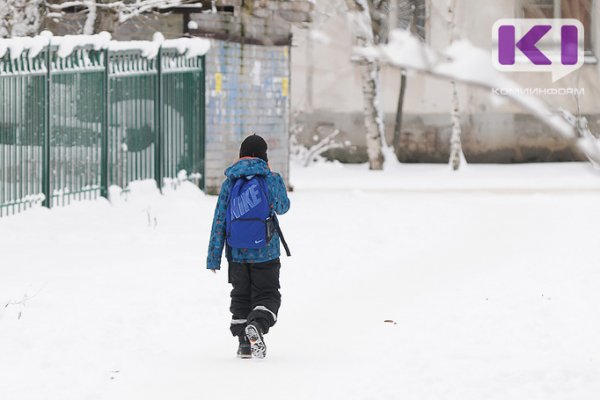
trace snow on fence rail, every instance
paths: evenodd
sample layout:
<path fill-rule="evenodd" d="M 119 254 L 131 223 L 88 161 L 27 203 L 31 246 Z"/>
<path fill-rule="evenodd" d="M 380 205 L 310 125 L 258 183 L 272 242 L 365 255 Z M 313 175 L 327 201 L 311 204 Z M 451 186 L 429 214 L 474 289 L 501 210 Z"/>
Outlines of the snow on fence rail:
<path fill-rule="evenodd" d="M 33 38 L 0 39 L 0 201 L 0 216 L 16 212 L 40 203 L 48 207 L 67 204 L 73 200 L 107 195 L 109 186 L 118 185 L 124 188 L 133 180 L 155 179 L 160 188 L 166 178 L 179 176 L 182 169 L 197 179 L 204 174 L 204 54 L 209 50 L 209 41 L 199 38 L 165 39 L 158 33 L 152 41 L 115 42 L 106 34 L 56 37 L 44 32 Z"/>

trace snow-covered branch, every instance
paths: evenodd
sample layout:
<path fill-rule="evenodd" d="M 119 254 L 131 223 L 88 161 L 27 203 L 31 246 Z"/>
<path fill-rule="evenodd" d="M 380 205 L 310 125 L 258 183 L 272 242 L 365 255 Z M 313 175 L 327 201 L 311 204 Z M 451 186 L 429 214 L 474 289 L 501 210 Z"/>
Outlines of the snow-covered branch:
<path fill-rule="evenodd" d="M 76 7 L 85 9 L 88 14 L 84 28 L 84 34 L 89 34 L 93 33 L 93 27 L 97 14 L 97 10 L 113 13 L 120 24 L 132 18 L 147 12 L 173 7 L 195 2 L 191 0 L 137 0 L 133 2 L 117 1 L 98 2 L 95 0 L 74 0 L 55 4 L 46 2 L 46 6 L 50 12 L 61 12 L 67 9 Z"/>
<path fill-rule="evenodd" d="M 490 62 L 491 56 L 486 50 L 476 47 L 464 39 L 456 41 L 444 51 L 440 53 L 433 50 L 408 31 L 396 30 L 391 33 L 389 44 L 368 48 L 356 47 L 355 54 L 368 60 L 376 59 L 397 67 L 415 71 L 439 78 L 486 89 L 504 97 L 519 105 L 550 127 L 568 139 L 574 142 L 596 164 L 600 163 L 600 143 L 593 135 L 589 136 L 576 120 L 566 118 L 564 113 L 552 107 L 542 100 L 519 90 L 519 85 L 494 68 Z"/>
<path fill-rule="evenodd" d="M 56 4 L 54 3 L 46 3 L 46 7 L 53 10 L 63 10 L 68 8 L 81 7 L 85 7 L 87 2 L 88 1 L 82 0 L 78 1 L 69 1 Z"/>
<path fill-rule="evenodd" d="M 337 128 L 334 131 L 322 139 L 316 144 L 308 148 L 304 160 L 304 167 L 308 166 L 314 159 L 327 151 L 332 149 L 341 148 L 345 147 L 345 144 L 337 142 L 334 140 L 340 132 Z"/>
<path fill-rule="evenodd" d="M 94 33 L 94 27 L 97 16 L 97 5 L 96 0 L 86 0 L 88 12 L 85 23 L 83 29 L 83 34 L 90 35 Z"/>
<path fill-rule="evenodd" d="M 577 116 L 564 109 L 559 109 L 558 111 L 562 117 L 572 125 L 576 129 L 578 136 L 578 143 L 579 147 L 586 155 L 595 167 L 600 167 L 600 140 L 590 131 L 587 118 L 583 116 Z"/>
<path fill-rule="evenodd" d="M 23 36 L 32 35 L 38 32 L 41 21 L 41 15 L 40 10 L 43 0 L 30 0 L 26 1 L 18 0 L 0 0 L 0 38 L 6 37 Z"/>
<path fill-rule="evenodd" d="M 12 59 L 18 58 L 25 50 L 30 58 L 36 56 L 48 45 L 57 46 L 57 54 L 60 58 L 69 56 L 75 48 L 90 47 L 96 50 L 108 49 L 112 51 L 139 50 L 144 58 L 155 58 L 160 48 L 176 49 L 181 54 L 188 58 L 204 55 L 210 48 L 210 40 L 203 38 L 193 38 L 165 39 L 161 33 L 155 33 L 152 41 L 112 41 L 109 32 L 103 32 L 93 35 L 78 35 L 54 36 L 47 30 L 34 37 L 22 37 L 6 39 L 0 39 L 0 59 L 8 51 Z"/>
<path fill-rule="evenodd" d="M 340 130 L 332 127 L 324 126 L 318 126 L 313 137 L 314 144 L 308 147 L 298 141 L 298 135 L 303 132 L 305 127 L 302 123 L 298 122 L 298 117 L 299 113 L 295 113 L 294 118 L 295 121 L 290 128 L 290 154 L 291 158 L 300 164 L 305 167 L 318 160 L 322 159 L 322 154 L 333 149 L 338 149 L 351 147 L 351 142 L 347 140 L 343 141 L 339 140 Z M 321 138 L 322 128 L 327 129 L 333 129 Z"/>

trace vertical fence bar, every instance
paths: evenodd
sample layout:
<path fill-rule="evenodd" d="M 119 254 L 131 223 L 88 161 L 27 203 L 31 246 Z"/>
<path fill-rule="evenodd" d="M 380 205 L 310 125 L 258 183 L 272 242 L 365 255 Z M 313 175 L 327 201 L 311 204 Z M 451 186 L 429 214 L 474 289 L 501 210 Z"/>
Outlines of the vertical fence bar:
<path fill-rule="evenodd" d="M 15 169 L 16 161 L 14 157 L 14 149 L 16 145 L 13 140 L 13 135 L 16 137 L 15 133 L 14 133 L 18 125 L 16 125 L 11 131 L 9 135 L 8 140 L 11 145 L 9 149 L 8 156 L 10 168 L 9 172 L 10 180 L 13 182 L 10 186 L 10 200 L 14 207 L 14 202 L 18 199 L 15 193 L 16 189 Z M 13 78 L 10 82 L 10 86 L 9 86 L 12 99 L 15 99 L 17 95 L 16 86 L 15 80 L 19 78 Z M 16 107 L 11 107 L 10 116 L 11 121 L 17 121 L 16 115 Z M 17 65 L 18 59 L 13 61 L 13 68 L 16 69 Z"/>
<path fill-rule="evenodd" d="M 0 60 L 0 100 L 12 105 L 0 109 L 0 215 L 15 213 L 41 202 L 44 207 L 64 206 L 71 201 L 99 195 L 107 197 L 110 184 L 120 184 L 125 188 L 131 180 L 155 178 L 158 187 L 162 189 L 165 177 L 175 178 L 181 169 L 200 178 L 200 185 L 204 188 L 205 114 L 205 57 L 187 61 L 173 49 L 160 49 L 155 59 L 146 59 L 136 50 L 109 52 L 107 48 L 97 52 L 87 47 L 65 57 L 59 57 L 55 49 L 48 45 L 36 58 L 10 61 L 8 56 Z M 45 200 L 36 200 L 40 194 Z"/>
<path fill-rule="evenodd" d="M 45 197 L 43 202 L 43 206 L 49 208 L 51 207 L 52 199 L 50 184 L 50 99 L 51 77 L 51 48 L 49 43 L 46 52 L 46 69 L 44 101 L 44 133 L 43 150 L 42 173 L 42 192 Z"/>
<path fill-rule="evenodd" d="M 155 104 L 155 131 L 156 136 L 155 143 L 156 143 L 155 150 L 155 180 L 160 191 L 162 188 L 163 174 L 162 139 L 162 114 L 163 110 L 162 87 L 162 48 L 159 49 L 156 59 L 157 67 L 156 84 L 155 91 L 156 89 Z"/>
<path fill-rule="evenodd" d="M 100 156 L 101 172 L 100 181 L 101 196 L 107 198 L 108 194 L 108 134 L 109 124 L 110 102 L 109 75 L 109 53 L 108 49 L 104 49 L 104 59 L 103 84 L 103 95 L 101 101 L 103 101 L 101 124 L 101 143 Z"/>
<path fill-rule="evenodd" d="M 201 56 L 201 75 L 200 84 L 201 88 L 200 93 L 200 134 L 199 143 L 201 147 L 200 151 L 198 155 L 201 159 L 200 163 L 199 168 L 201 175 L 200 187 L 203 191 L 205 188 L 205 168 L 206 130 L 206 75 L 205 56 Z"/>
<path fill-rule="evenodd" d="M 0 120 L 4 123 L 0 123 L 0 218 L 4 213 L 5 207 L 2 207 L 6 200 L 5 195 L 6 187 L 9 183 L 9 180 L 6 174 L 7 167 L 5 153 L 5 142 L 4 138 L 5 134 L 5 127 L 6 115 L 5 117 L 6 107 L 2 107 L 0 110 Z M 0 97 L 4 103 L 7 99 L 7 95 L 5 89 L 5 84 L 6 78 L 2 78 L 0 81 Z M 3 72 L 4 68 L 4 60 L 0 60 L 0 72 Z"/>

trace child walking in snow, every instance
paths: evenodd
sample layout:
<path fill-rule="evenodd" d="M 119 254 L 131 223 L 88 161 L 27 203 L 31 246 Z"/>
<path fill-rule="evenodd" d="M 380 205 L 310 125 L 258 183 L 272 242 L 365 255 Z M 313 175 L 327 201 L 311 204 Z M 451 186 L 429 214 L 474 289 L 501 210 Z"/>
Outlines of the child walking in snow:
<path fill-rule="evenodd" d="M 290 206 L 284 182 L 280 175 L 271 171 L 268 165 L 267 144 L 263 138 L 255 134 L 246 138 L 241 145 L 239 155 L 240 159 L 225 171 L 226 179 L 221 186 L 213 221 L 207 259 L 207 268 L 215 272 L 220 269 L 221 257 L 225 246 L 228 265 L 228 281 L 233 285 L 230 310 L 232 314 L 230 329 L 232 334 L 239 338 L 238 358 L 265 358 L 266 348 L 263 337 L 276 322 L 281 300 L 279 279 L 280 267 L 280 237 L 289 256 L 289 251 L 279 228 L 276 215 L 286 213 Z"/>

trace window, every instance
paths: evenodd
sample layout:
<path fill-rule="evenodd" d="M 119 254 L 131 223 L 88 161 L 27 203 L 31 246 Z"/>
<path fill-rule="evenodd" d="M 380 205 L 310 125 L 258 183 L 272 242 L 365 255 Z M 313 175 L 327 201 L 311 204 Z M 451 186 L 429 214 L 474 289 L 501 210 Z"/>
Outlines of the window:
<path fill-rule="evenodd" d="M 592 31 L 591 27 L 592 11 L 592 0 L 523 0 L 523 17 L 528 18 L 571 18 L 578 19 L 583 25 L 585 31 L 584 40 L 584 48 L 587 54 L 591 54 L 592 48 Z"/>

